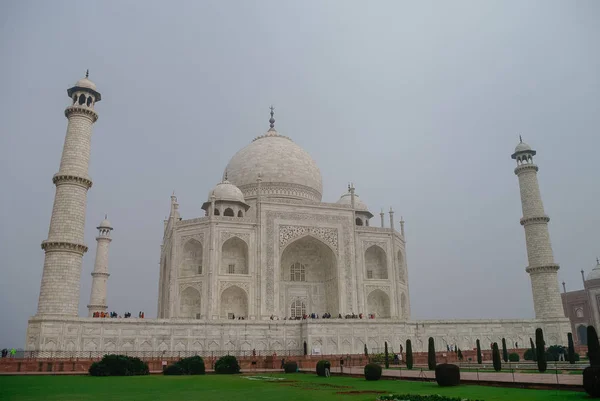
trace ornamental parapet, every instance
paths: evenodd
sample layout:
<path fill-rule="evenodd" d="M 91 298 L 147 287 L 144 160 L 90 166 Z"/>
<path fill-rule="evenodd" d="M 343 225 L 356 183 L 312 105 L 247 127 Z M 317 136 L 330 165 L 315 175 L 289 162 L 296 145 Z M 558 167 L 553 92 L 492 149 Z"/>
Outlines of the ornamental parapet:
<path fill-rule="evenodd" d="M 524 226 L 526 225 L 533 224 L 545 224 L 549 222 L 550 220 L 549 216 L 545 215 L 544 216 L 526 217 L 521 218 L 520 220 L 520 224 Z"/>
<path fill-rule="evenodd" d="M 98 277 L 103 276 L 107 278 L 111 275 L 110 274 L 105 272 L 93 272 L 91 273 L 92 277 Z"/>
<path fill-rule="evenodd" d="M 70 106 L 65 109 L 65 115 L 68 119 L 72 114 L 79 114 L 84 115 L 90 118 L 93 124 L 94 123 L 96 122 L 99 116 L 98 115 L 93 109 L 83 106 Z"/>
<path fill-rule="evenodd" d="M 533 266 L 529 266 L 526 268 L 526 272 L 530 274 L 543 273 L 550 273 L 558 271 L 560 267 L 559 266 L 558 264 L 548 264 L 550 265 Z"/>
<path fill-rule="evenodd" d="M 514 171 L 515 174 L 517 175 L 523 172 L 528 171 L 532 171 L 537 172 L 539 169 L 537 165 L 533 164 L 524 164 L 517 166 Z"/>
<path fill-rule="evenodd" d="M 88 177 L 82 177 L 77 175 L 67 174 L 61 174 L 60 172 L 53 175 L 53 182 L 55 185 L 66 184 L 68 183 L 78 185 L 88 189 L 92 187 L 92 180 Z"/>
<path fill-rule="evenodd" d="M 56 241 L 46 240 L 42 242 L 41 247 L 45 252 L 72 252 L 83 256 L 83 254 L 87 252 L 88 248 L 85 244 L 76 243 L 72 242 L 64 241 Z"/>
<path fill-rule="evenodd" d="M 261 200 L 267 200 L 267 198 L 288 198 L 295 199 L 299 198 L 317 202 L 318 204 L 321 200 L 322 194 L 314 188 L 298 184 L 275 182 L 267 182 L 261 184 Z M 256 199 L 258 188 L 257 184 L 246 184 L 239 187 L 243 194 L 245 199 Z"/>

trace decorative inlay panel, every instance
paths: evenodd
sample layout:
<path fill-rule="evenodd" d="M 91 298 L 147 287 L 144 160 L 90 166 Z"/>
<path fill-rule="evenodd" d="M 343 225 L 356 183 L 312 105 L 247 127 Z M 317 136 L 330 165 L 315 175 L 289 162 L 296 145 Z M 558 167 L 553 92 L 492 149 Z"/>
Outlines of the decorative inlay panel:
<path fill-rule="evenodd" d="M 233 286 L 236 286 L 244 290 L 249 297 L 250 293 L 249 288 L 249 283 L 247 282 L 236 282 L 224 281 L 220 281 L 219 284 L 219 294 L 220 294 L 226 289 Z"/>
<path fill-rule="evenodd" d="M 274 298 L 275 262 L 275 248 L 276 232 L 275 219 L 279 218 L 298 221 L 309 222 L 321 222 L 342 223 L 344 259 L 343 261 L 338 260 L 338 266 L 345 267 L 345 287 L 342 291 L 346 293 L 346 306 L 348 310 L 352 310 L 353 306 L 352 299 L 352 259 L 353 255 L 352 248 L 352 230 L 355 224 L 350 217 L 333 215 L 318 215 L 303 213 L 294 213 L 275 211 L 268 211 L 266 214 L 266 236 L 267 240 L 266 271 L 265 283 L 266 297 L 265 301 L 267 313 L 275 313 L 274 306 Z"/>
<path fill-rule="evenodd" d="M 198 241 L 203 244 L 204 242 L 204 233 L 195 233 L 197 234 L 187 235 L 181 236 L 181 244 L 184 245 L 185 245 L 186 242 L 191 239 L 194 239 Z"/>
<path fill-rule="evenodd" d="M 237 237 L 244 241 L 248 246 L 249 244 L 250 235 L 247 233 L 240 233 L 224 231 L 225 232 L 221 232 L 221 244 L 222 244 L 229 239 L 233 237 Z"/>
<path fill-rule="evenodd" d="M 387 252 L 387 247 L 388 243 L 384 241 L 363 241 L 363 250 L 367 250 L 370 247 L 374 245 L 378 246 Z"/>
<path fill-rule="evenodd" d="M 365 285 L 365 287 L 367 295 L 371 293 L 372 291 L 376 290 L 380 290 L 387 294 L 389 297 L 390 295 L 390 288 L 389 286 L 379 285 Z"/>
<path fill-rule="evenodd" d="M 309 234 L 313 235 L 321 239 L 332 247 L 337 253 L 338 249 L 338 234 L 337 229 L 333 228 L 312 227 L 308 226 L 282 225 L 279 228 L 279 239 L 280 251 L 289 243 L 299 237 Z"/>

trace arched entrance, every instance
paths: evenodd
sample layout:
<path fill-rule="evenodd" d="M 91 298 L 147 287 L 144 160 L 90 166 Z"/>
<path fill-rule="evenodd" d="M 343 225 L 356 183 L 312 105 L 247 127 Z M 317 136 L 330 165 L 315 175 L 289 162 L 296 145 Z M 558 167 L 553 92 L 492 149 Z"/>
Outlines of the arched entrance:
<path fill-rule="evenodd" d="M 365 257 L 366 279 L 388 279 L 387 264 L 387 258 L 384 250 L 380 247 L 376 245 L 373 245 L 365 251 Z"/>
<path fill-rule="evenodd" d="M 248 248 L 246 242 L 237 237 L 232 237 L 223 243 L 221 255 L 221 274 L 248 274 Z"/>
<path fill-rule="evenodd" d="M 337 272 L 337 259 L 331 248 L 321 241 L 311 236 L 305 236 L 294 241 L 285 248 L 281 256 L 280 277 L 281 284 L 280 289 L 284 296 L 284 302 L 282 306 L 281 316 L 289 317 L 290 311 L 285 305 L 291 305 L 293 299 L 305 299 L 307 302 L 305 306 L 307 314 L 315 313 L 321 315 L 329 313 L 335 316 L 343 311 L 339 311 L 339 300 Z"/>
<path fill-rule="evenodd" d="M 246 292 L 238 286 L 231 286 L 223 291 L 221 294 L 220 303 L 220 318 L 235 318 L 242 317 L 247 318 L 248 312 L 248 298 Z"/>
<path fill-rule="evenodd" d="M 377 289 L 369 293 L 367 300 L 367 314 L 375 314 L 375 318 L 388 318 L 391 316 L 390 309 L 390 303 L 388 295 L 381 290 Z"/>
<path fill-rule="evenodd" d="M 198 290 L 192 287 L 188 287 L 180 294 L 180 311 L 179 315 L 181 318 L 196 319 L 200 319 L 201 315 L 201 298 L 200 294 Z"/>
<path fill-rule="evenodd" d="M 182 262 L 180 266 L 180 276 L 182 277 L 200 274 L 202 274 L 202 245 L 198 240 L 192 239 L 185 243 L 183 250 L 183 258 Z"/>

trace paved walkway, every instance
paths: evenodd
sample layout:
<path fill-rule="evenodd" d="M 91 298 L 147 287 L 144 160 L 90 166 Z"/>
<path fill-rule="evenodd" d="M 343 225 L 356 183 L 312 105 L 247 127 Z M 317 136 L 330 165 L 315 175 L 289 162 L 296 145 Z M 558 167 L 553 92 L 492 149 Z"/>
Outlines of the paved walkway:
<path fill-rule="evenodd" d="M 489 382 L 520 383 L 527 384 L 559 385 L 583 386 L 583 376 L 580 374 L 564 374 L 534 373 L 486 372 L 461 372 L 460 375 L 462 380 Z M 425 378 L 435 380 L 435 371 L 416 369 L 411 370 L 383 369 L 383 376 L 389 377 L 408 378 Z M 344 373 L 361 375 L 364 374 L 364 368 L 360 367 L 344 367 L 343 371 Z M 340 368 L 332 368 L 331 372 L 340 372 Z"/>

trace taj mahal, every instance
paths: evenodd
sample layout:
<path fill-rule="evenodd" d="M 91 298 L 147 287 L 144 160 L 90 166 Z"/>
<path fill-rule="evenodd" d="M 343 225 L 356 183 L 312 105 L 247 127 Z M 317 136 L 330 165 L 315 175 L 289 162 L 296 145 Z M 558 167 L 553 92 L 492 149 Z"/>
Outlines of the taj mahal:
<path fill-rule="evenodd" d="M 417 351 L 426 350 L 428 337 L 434 337 L 437 348 L 444 351 L 449 344 L 471 350 L 478 338 L 484 346 L 505 337 L 508 344 L 527 344 L 538 326 L 544 329 L 547 344 L 565 344 L 572 325 L 565 316 L 548 229 L 549 217 L 545 214 L 537 179 L 536 151 L 521 140 L 512 155 L 519 184 L 528 259 L 526 269 L 530 277 L 536 318 L 528 319 L 438 320 L 415 320 L 411 318 L 405 222 L 390 209 L 376 217 L 358 195 L 353 184 L 338 183 L 344 193 L 334 202 L 324 202 L 321 173 L 317 164 L 305 150 L 277 131 L 272 107 L 269 129 L 235 154 L 223 170 L 215 173 L 215 185 L 203 201 L 201 217 L 181 219 L 176 195 L 171 196 L 169 217 L 165 220 L 158 272 L 157 318 L 93 318 L 108 310 L 106 296 L 109 280 L 109 251 L 113 226 L 106 218 L 99 225 L 88 317 L 78 316 L 82 259 L 88 248 L 84 240 L 87 191 L 93 186 L 88 171 L 93 126 L 99 116 L 96 107 L 103 97 L 87 75 L 66 91 L 71 101 L 64 112 L 68 122 L 59 170 L 53 177 L 56 190 L 48 237 L 41 245 L 45 255 L 37 312 L 28 322 L 26 349 L 32 351 L 112 352 L 135 351 L 259 351 L 296 352 L 305 346 L 310 353 L 337 354 L 362 353 L 365 345 L 370 349 L 381 349 L 385 341 L 397 350 L 409 338 Z M 304 318 L 315 313 L 319 319 Z M 519 221 L 515 215 L 515 233 Z"/>

